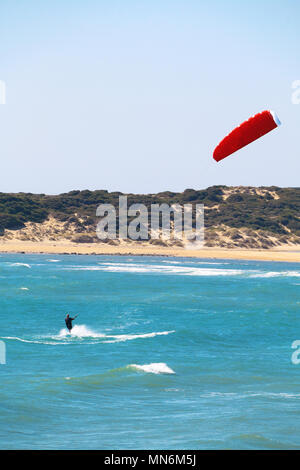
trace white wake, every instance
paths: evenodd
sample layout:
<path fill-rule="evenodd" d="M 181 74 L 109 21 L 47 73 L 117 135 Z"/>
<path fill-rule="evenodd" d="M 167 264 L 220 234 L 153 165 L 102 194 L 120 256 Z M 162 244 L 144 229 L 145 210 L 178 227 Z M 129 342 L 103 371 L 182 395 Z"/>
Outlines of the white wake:
<path fill-rule="evenodd" d="M 89 328 L 84 325 L 75 325 L 69 334 L 68 329 L 62 329 L 56 337 L 58 339 L 69 337 L 86 338 L 99 338 L 104 339 L 103 343 L 113 343 L 122 342 L 130 340 L 140 339 L 147 338 L 151 338 L 162 335 L 167 335 L 175 332 L 175 330 L 154 332 L 137 334 L 106 335 L 102 333 L 98 333 Z"/>

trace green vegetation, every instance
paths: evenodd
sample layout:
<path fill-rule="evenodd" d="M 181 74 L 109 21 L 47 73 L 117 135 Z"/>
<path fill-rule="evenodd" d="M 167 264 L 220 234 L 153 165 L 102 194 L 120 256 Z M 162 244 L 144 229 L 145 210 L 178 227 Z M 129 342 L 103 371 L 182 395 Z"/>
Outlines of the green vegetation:
<path fill-rule="evenodd" d="M 263 187 L 259 188 L 243 187 L 234 188 L 223 186 L 214 186 L 203 190 L 186 189 L 183 193 L 165 192 L 154 194 L 142 195 L 128 194 L 128 206 L 134 203 L 144 203 L 148 208 L 150 214 L 150 204 L 159 203 L 176 204 L 200 203 L 205 205 L 205 227 L 208 228 L 224 226 L 237 229 L 244 228 L 263 231 L 277 236 L 291 234 L 300 236 L 300 220 L 299 216 L 300 202 L 300 188 Z M 99 219 L 96 215 L 96 207 L 102 203 L 109 203 L 118 208 L 118 198 L 123 193 L 115 192 L 110 193 L 104 190 L 90 191 L 71 191 L 71 192 L 53 196 L 41 194 L 22 193 L 12 194 L 0 193 L 0 234 L 4 235 L 4 229 L 17 230 L 23 227 L 26 222 L 44 222 L 50 215 L 61 221 L 75 223 L 83 233 L 86 227 L 95 226 Z"/>

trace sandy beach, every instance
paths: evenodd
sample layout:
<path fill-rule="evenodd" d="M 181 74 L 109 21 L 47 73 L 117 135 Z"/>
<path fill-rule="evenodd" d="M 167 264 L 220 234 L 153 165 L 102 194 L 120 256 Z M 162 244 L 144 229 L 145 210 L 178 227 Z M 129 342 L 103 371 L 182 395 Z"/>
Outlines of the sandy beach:
<path fill-rule="evenodd" d="M 159 256 L 182 257 L 189 257 L 214 259 L 236 259 L 291 262 L 300 262 L 300 246 L 281 247 L 276 249 L 263 250 L 251 249 L 234 249 L 216 248 L 188 249 L 172 247 L 164 247 L 135 243 L 114 246 L 102 243 L 78 244 L 66 241 L 46 242 L 41 242 L 19 241 L 4 241 L 0 242 L 0 252 L 5 253 L 24 253 L 73 254 L 86 255 L 90 254 L 99 255 L 121 255 L 144 256 Z"/>

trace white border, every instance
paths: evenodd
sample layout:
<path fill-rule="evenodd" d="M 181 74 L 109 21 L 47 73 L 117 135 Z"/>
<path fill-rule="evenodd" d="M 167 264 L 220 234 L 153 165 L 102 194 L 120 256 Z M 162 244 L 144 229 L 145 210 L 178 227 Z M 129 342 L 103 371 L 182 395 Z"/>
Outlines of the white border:
<path fill-rule="evenodd" d="M 269 112 L 270 112 L 272 116 L 274 121 L 278 127 L 281 125 L 281 121 L 279 119 L 277 115 L 274 111 L 270 110 Z"/>

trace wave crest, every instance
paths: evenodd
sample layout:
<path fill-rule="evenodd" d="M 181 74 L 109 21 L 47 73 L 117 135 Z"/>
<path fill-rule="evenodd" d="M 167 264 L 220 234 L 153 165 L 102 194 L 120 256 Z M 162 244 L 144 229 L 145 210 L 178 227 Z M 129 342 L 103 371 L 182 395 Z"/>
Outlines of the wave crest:
<path fill-rule="evenodd" d="M 130 364 L 127 368 L 132 368 L 143 371 L 148 373 L 159 374 L 175 374 L 175 372 L 165 363 L 152 363 L 148 364 L 141 365 L 135 364 Z"/>

